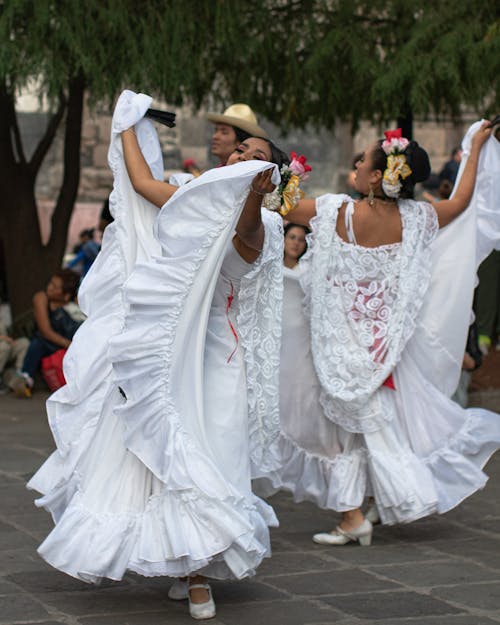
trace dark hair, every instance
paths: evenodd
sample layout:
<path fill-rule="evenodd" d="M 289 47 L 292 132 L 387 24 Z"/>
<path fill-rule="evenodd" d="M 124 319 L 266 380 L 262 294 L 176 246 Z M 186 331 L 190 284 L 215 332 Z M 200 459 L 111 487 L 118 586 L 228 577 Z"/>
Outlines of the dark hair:
<path fill-rule="evenodd" d="M 244 141 L 248 138 L 254 136 L 249 133 L 235 126 L 232 126 L 234 130 L 236 137 L 238 143 L 242 143 Z"/>
<path fill-rule="evenodd" d="M 89 237 L 91 240 L 94 236 L 94 228 L 90 228 L 88 229 L 84 229 L 79 233 L 79 237 Z"/>
<path fill-rule="evenodd" d="M 62 283 L 62 290 L 64 294 L 69 294 L 72 301 L 76 296 L 80 279 L 80 276 L 75 272 L 70 269 L 62 269 L 53 273 L 53 277 L 57 277 L 61 279 Z"/>
<path fill-rule="evenodd" d="M 430 162 L 427 152 L 415 141 L 410 141 L 404 152 L 408 165 L 412 171 L 412 174 L 406 178 L 400 180 L 402 186 L 400 191 L 398 197 L 402 199 L 413 199 L 415 184 L 425 181 L 429 176 L 431 172 Z M 377 141 L 377 146 L 372 153 L 372 157 L 373 169 L 380 170 L 383 174 L 387 167 L 387 156 L 382 147 L 383 140 Z"/>
<path fill-rule="evenodd" d="M 283 165 L 290 165 L 290 159 L 288 155 L 274 144 L 271 140 L 262 138 L 262 139 L 268 143 L 271 151 L 271 161 L 277 165 L 280 170 Z"/>
<path fill-rule="evenodd" d="M 362 159 L 363 155 L 363 153 L 362 152 L 358 152 L 353 158 L 351 166 L 351 169 L 356 169 L 356 166 L 358 162 Z"/>
<path fill-rule="evenodd" d="M 438 190 L 438 194 L 441 200 L 442 199 L 449 199 L 450 196 L 453 189 L 453 185 L 452 182 L 446 179 L 443 179 L 440 183 Z"/>
<path fill-rule="evenodd" d="M 288 155 L 282 150 L 275 145 L 272 141 L 266 138 L 262 137 L 258 137 L 254 135 L 248 135 L 241 141 L 243 141 L 247 138 L 252 138 L 259 139 L 265 142 L 269 145 L 271 154 L 270 162 L 275 163 L 280 170 L 283 165 L 290 165 L 290 159 Z"/>
<path fill-rule="evenodd" d="M 284 230 L 284 236 L 293 228 L 299 228 L 303 230 L 306 235 L 310 234 L 311 230 L 308 227 L 301 224 L 298 224 L 290 222 L 285 225 Z M 306 242 L 305 248 L 301 255 L 299 256 L 297 260 L 301 258 L 305 253 L 307 250 L 307 239 Z"/>

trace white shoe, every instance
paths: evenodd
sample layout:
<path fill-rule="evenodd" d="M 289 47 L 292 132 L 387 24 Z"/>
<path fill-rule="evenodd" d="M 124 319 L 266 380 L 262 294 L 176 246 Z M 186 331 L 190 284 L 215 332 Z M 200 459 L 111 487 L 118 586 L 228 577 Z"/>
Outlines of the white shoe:
<path fill-rule="evenodd" d="M 371 544 L 373 528 L 371 522 L 365 518 L 362 524 L 353 530 L 346 531 L 338 527 L 334 531 L 315 534 L 313 537 L 313 541 L 318 544 L 327 545 L 343 545 L 353 541 L 358 541 L 363 546 L 368 546 Z"/>
<path fill-rule="evenodd" d="M 168 598 L 174 600 L 184 600 L 188 598 L 188 583 L 187 579 L 183 580 L 180 579 L 176 579 L 170 588 L 168 592 Z"/>
<path fill-rule="evenodd" d="M 214 602 L 209 584 L 193 584 L 189 586 L 189 590 L 196 588 L 203 588 L 207 590 L 209 597 L 208 601 L 201 603 L 192 603 L 189 592 L 188 591 L 189 610 L 191 617 L 198 620 L 214 618 L 216 614 L 216 607 Z"/>
<path fill-rule="evenodd" d="M 366 519 L 371 522 L 372 526 L 380 523 L 381 521 L 379 513 L 376 504 L 372 503 L 374 504 L 369 505 L 364 515 L 365 519 Z"/>

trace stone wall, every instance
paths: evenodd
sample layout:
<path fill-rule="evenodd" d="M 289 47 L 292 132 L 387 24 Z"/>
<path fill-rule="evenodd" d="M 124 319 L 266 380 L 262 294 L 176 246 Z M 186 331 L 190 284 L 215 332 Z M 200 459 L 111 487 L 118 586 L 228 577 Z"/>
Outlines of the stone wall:
<path fill-rule="evenodd" d="M 338 124 L 334 131 L 294 130 L 284 136 L 270 123 L 260 119 L 261 124 L 285 151 L 295 150 L 307 156 L 313 171 L 305 187 L 307 195 L 316 195 L 326 192 L 347 191 L 346 181 L 353 155 L 371 144 L 382 135 L 382 131 L 367 123 L 363 123 L 356 135 L 352 138 L 348 124 Z M 110 132 L 111 116 L 108 111 L 92 112 L 86 111 L 83 125 L 81 151 L 82 163 L 78 202 L 102 202 L 110 192 L 112 185 L 112 176 L 107 164 L 107 154 Z M 177 109 L 177 126 L 173 129 L 158 127 L 164 158 L 166 175 L 181 168 L 183 159 L 193 158 L 202 169 L 216 164 L 210 157 L 209 149 L 212 125 L 206 121 L 204 110 L 194 116 L 187 107 Z M 431 160 L 433 171 L 439 171 L 443 163 L 448 159 L 452 148 L 459 143 L 467 127 L 476 118 L 466 115 L 462 123 L 419 121 L 415 123 L 415 139 L 428 150 Z M 52 201 L 56 198 L 62 175 L 62 133 L 58 134 L 38 177 L 36 189 L 37 197 L 43 201 Z M 47 117 L 42 113 L 25 113 L 20 115 L 22 131 L 27 153 L 30 154 L 43 130 Z"/>

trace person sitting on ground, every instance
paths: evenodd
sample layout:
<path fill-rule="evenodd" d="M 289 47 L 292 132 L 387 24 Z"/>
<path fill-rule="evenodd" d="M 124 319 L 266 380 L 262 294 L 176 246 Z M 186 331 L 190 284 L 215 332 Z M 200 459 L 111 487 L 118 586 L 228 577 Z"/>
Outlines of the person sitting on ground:
<path fill-rule="evenodd" d="M 451 153 L 451 158 L 444 165 L 439 175 L 439 180 L 448 180 L 454 185 L 456 180 L 462 156 L 462 151 L 460 147 L 455 147 Z"/>
<path fill-rule="evenodd" d="M 12 387 L 19 396 L 30 396 L 34 383 L 34 379 L 43 358 L 52 354 L 59 350 L 68 348 L 76 331 L 83 321 L 82 313 L 74 301 L 76 297 L 79 280 L 78 274 L 69 269 L 62 269 L 53 274 L 45 290 L 36 292 L 33 298 L 33 310 L 36 329 L 30 343 L 20 371 L 12 382 Z"/>
<path fill-rule="evenodd" d="M 448 179 L 443 179 L 440 183 L 437 190 L 437 195 L 424 191 L 422 195 L 422 199 L 434 205 L 435 202 L 439 202 L 441 200 L 446 200 L 450 198 L 453 189 L 453 185 Z"/>
<path fill-rule="evenodd" d="M 215 124 L 215 130 L 211 142 L 211 154 L 220 160 L 219 166 L 226 165 L 228 158 L 236 149 L 240 144 L 250 137 L 262 138 L 266 139 L 268 136 L 265 130 L 261 128 L 258 124 L 257 118 L 251 108 L 245 104 L 233 104 L 226 109 L 223 114 L 209 113 L 206 118 Z"/>
<path fill-rule="evenodd" d="M 9 384 L 10 378 L 13 371 L 12 367 L 19 369 L 22 364 L 29 345 L 29 341 L 26 337 L 22 337 L 15 339 L 8 335 L 7 329 L 5 323 L 0 320 L 0 395 L 8 393 L 10 389 Z"/>
<path fill-rule="evenodd" d="M 80 278 L 83 278 L 89 270 L 97 256 L 100 250 L 100 244 L 94 240 L 94 228 L 81 230 L 79 237 L 80 239 L 80 244 L 74 248 L 76 256 L 68 263 L 67 268 L 72 269 L 78 266 L 81 266 Z"/>

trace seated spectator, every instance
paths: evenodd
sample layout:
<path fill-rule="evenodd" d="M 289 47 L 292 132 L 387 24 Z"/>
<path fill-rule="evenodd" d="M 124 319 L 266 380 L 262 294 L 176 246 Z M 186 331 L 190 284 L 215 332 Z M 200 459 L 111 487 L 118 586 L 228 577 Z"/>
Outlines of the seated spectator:
<path fill-rule="evenodd" d="M 19 396 L 30 396 L 34 383 L 34 378 L 40 366 L 41 359 L 61 349 L 68 348 L 76 331 L 83 321 L 84 315 L 74 302 L 76 296 L 79 279 L 79 275 L 69 269 L 64 269 L 54 273 L 44 291 L 38 291 L 33 298 L 33 310 L 36 329 L 30 343 L 22 365 L 11 385 Z"/>
<path fill-rule="evenodd" d="M 443 179 L 439 184 L 437 191 L 437 195 L 424 191 L 421 198 L 433 204 L 439 201 L 444 200 L 449 198 L 453 189 L 453 185 L 448 179 Z"/>
<path fill-rule="evenodd" d="M 67 266 L 70 270 L 80 265 L 81 267 L 80 274 L 82 278 L 84 277 L 92 265 L 100 250 L 100 245 L 94 239 L 94 228 L 81 230 L 79 237 L 81 242 L 74 248 L 75 257 L 69 262 Z"/>
<path fill-rule="evenodd" d="M 450 181 L 453 186 L 456 180 L 461 160 L 462 155 L 462 151 L 460 147 L 455 147 L 452 151 L 450 160 L 445 163 L 439 175 L 439 180 L 446 180 Z"/>
<path fill-rule="evenodd" d="M 5 324 L 0 319 L 0 395 L 6 394 L 10 391 L 9 382 L 15 370 L 20 369 L 23 363 L 25 355 L 28 349 L 29 344 L 29 340 L 24 337 L 13 339 L 8 334 Z"/>

